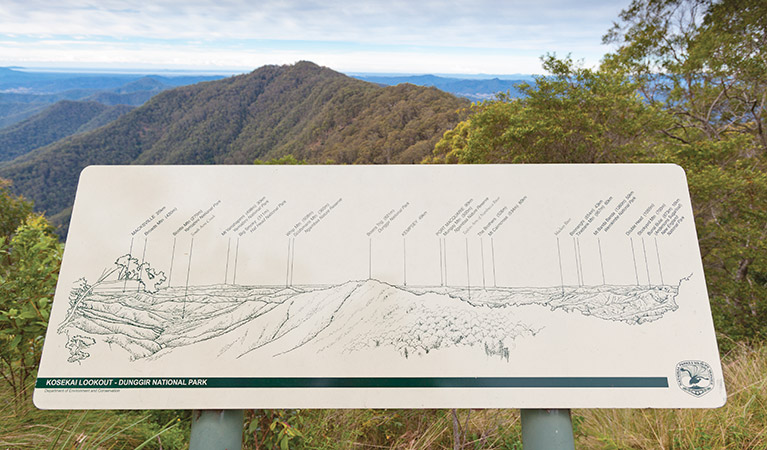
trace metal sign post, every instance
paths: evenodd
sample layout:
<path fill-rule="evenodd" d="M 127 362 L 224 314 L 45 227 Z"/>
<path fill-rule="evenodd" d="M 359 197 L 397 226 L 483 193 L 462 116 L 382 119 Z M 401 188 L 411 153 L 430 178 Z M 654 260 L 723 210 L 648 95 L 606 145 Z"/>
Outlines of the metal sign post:
<path fill-rule="evenodd" d="M 571 420 L 570 415 L 570 410 L 566 409 L 521 409 L 521 421 L 523 446 L 525 450 L 569 450 L 574 449 L 574 440 Z"/>
<path fill-rule="evenodd" d="M 240 450 L 242 446 L 242 441 L 244 412 L 241 410 L 203 410 L 192 412 L 192 423 L 190 441 L 190 450 Z"/>

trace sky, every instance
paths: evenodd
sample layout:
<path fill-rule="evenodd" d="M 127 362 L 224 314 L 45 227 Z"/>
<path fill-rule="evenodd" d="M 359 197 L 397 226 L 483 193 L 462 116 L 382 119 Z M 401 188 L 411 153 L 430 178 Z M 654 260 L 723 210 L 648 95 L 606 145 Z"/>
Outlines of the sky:
<path fill-rule="evenodd" d="M 540 57 L 548 53 L 571 56 L 591 68 L 611 49 L 600 40 L 630 0 L 310 0 L 1 0 L 0 5 L 0 67 L 105 69 L 184 70 L 237 73 L 249 71 L 267 64 L 290 64 L 304 59 L 346 73 L 521 74 L 543 73 Z"/>

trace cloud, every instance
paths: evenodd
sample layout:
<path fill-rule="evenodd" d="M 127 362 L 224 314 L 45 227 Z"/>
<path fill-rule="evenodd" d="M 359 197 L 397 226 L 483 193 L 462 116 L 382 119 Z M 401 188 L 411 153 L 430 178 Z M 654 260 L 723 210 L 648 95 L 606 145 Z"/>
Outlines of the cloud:
<path fill-rule="evenodd" d="M 544 0 L 532 2 L 485 0 L 466 1 L 402 0 L 377 1 L 363 0 L 287 0 L 283 1 L 265 0 L 254 2 L 247 0 L 159 0 L 150 2 L 119 0 L 92 1 L 88 0 L 68 0 L 64 2 L 5 0 L 0 8 L 0 28 L 6 33 L 28 34 L 105 35 L 109 36 L 190 39 L 262 39 L 333 40 L 369 43 L 388 43 L 463 46 L 511 46 L 514 42 L 531 40 L 592 39 L 605 31 L 621 8 L 612 2 L 571 2 L 563 0 Z"/>
<path fill-rule="evenodd" d="M 0 6 L 0 29 L 5 36 L 23 36 L 39 45 L 27 45 L 32 58 L 36 47 L 44 53 L 61 46 L 48 41 L 74 40 L 74 36 L 94 44 L 92 58 L 113 59 L 121 52 L 123 60 L 137 57 L 137 52 L 146 51 L 148 59 L 163 48 L 200 59 L 212 60 L 214 48 L 226 55 L 239 49 L 250 54 L 280 51 L 319 54 L 334 62 L 345 57 L 336 50 L 354 53 L 376 66 L 374 57 L 387 59 L 396 46 L 403 59 L 417 63 L 422 56 L 431 61 L 450 52 L 460 54 L 463 48 L 479 51 L 477 55 L 463 53 L 464 66 L 473 66 L 470 60 L 490 62 L 492 58 L 520 58 L 528 60 L 531 52 L 537 56 L 550 51 L 572 54 L 595 62 L 606 49 L 600 45 L 601 35 L 608 29 L 623 5 L 607 0 L 587 0 L 579 2 L 556 0 L 521 1 L 517 0 L 476 0 L 472 2 L 449 0 L 390 0 L 386 1 L 360 0 L 259 0 L 157 0 L 150 2 L 131 0 L 68 0 L 64 2 L 52 2 L 48 0 L 4 0 Z M 0 48 L 0 62 L 11 60 L 12 49 Z M 112 54 L 102 54 L 107 47 Z"/>
<path fill-rule="evenodd" d="M 0 40 L 3 60 L 27 67 L 41 66 L 74 67 L 80 66 L 138 68 L 145 67 L 187 69 L 214 68 L 245 72 L 267 64 L 290 64 L 304 59 L 341 71 L 354 72 L 470 73 L 539 73 L 540 67 L 537 52 L 506 54 L 489 51 L 469 51 L 457 52 L 453 49 L 402 49 L 395 46 L 375 48 L 341 45 L 332 46 L 310 45 L 306 48 L 300 43 L 263 42 L 225 47 L 212 46 L 207 43 L 169 44 L 158 42 L 129 43 L 110 41 L 93 41 L 58 39 L 51 39 L 41 43 L 22 43 Z"/>

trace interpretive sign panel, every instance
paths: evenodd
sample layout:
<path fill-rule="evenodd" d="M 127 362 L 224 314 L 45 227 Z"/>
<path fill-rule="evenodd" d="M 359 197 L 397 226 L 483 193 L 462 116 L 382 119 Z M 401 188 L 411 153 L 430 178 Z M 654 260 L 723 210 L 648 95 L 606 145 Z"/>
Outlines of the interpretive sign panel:
<path fill-rule="evenodd" d="M 71 409 L 373 407 L 495 407 L 518 408 L 626 407 L 717 407 L 726 397 L 685 175 L 674 165 L 532 165 L 442 166 L 105 166 L 87 168 L 81 176 L 34 397 L 37 407 Z"/>

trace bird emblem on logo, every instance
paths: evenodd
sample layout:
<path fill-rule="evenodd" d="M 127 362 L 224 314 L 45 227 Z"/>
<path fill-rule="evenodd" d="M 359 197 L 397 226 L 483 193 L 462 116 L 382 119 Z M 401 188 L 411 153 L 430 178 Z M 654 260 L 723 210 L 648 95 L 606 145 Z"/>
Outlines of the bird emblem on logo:
<path fill-rule="evenodd" d="M 705 394 L 713 389 L 713 372 L 709 364 L 703 361 L 693 360 L 679 362 L 676 367 L 676 376 L 679 387 L 684 391 L 694 396 L 699 397 Z"/>

